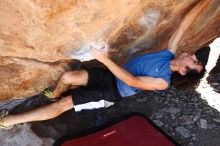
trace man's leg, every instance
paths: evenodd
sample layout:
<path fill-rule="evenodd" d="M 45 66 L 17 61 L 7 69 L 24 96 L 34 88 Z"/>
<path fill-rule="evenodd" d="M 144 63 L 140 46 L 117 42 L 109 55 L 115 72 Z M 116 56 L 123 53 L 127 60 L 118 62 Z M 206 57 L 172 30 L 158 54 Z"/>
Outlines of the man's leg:
<path fill-rule="evenodd" d="M 86 86 L 88 81 L 88 74 L 86 70 L 78 70 L 74 71 L 70 71 L 66 72 L 61 76 L 55 89 L 53 92 L 53 98 L 57 98 L 60 97 L 61 94 L 66 91 L 71 87 L 72 89 L 74 88 L 78 88 L 80 86 Z"/>
<path fill-rule="evenodd" d="M 36 109 L 19 114 L 13 115 L 8 115 L 4 117 L 3 121 L 3 125 L 6 126 L 10 126 L 16 124 L 34 121 L 40 121 L 54 118 L 66 111 L 73 108 L 74 106 L 73 101 L 72 103 L 72 98 L 71 96 L 67 96 L 58 101 L 48 105 L 40 107 Z M 86 70 L 79 70 L 75 71 L 71 71 L 67 72 L 62 75 L 56 88 L 54 92 L 54 93 L 56 96 L 54 97 L 59 97 L 61 93 L 67 90 L 70 86 L 74 86 L 75 88 L 79 86 L 86 86 L 88 82 L 88 74 Z"/>
<path fill-rule="evenodd" d="M 68 110 L 72 109 L 74 106 L 73 101 L 72 103 L 72 98 L 71 96 L 67 96 L 58 101 L 48 105 L 40 107 L 36 109 L 19 114 L 13 115 L 8 115 L 4 117 L 3 121 L 3 125 L 7 127 L 13 125 L 21 123 L 29 122 L 34 121 L 39 121 L 51 119 L 56 117 Z"/>

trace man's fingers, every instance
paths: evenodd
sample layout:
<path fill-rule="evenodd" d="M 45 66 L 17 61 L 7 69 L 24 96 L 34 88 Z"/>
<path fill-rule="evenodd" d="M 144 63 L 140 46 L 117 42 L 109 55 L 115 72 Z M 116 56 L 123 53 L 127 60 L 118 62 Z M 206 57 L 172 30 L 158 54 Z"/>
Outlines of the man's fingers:
<path fill-rule="evenodd" d="M 103 41 L 98 41 L 94 42 L 91 42 L 91 46 L 92 46 L 97 49 L 100 50 L 108 50 L 108 46 L 107 42 Z"/>

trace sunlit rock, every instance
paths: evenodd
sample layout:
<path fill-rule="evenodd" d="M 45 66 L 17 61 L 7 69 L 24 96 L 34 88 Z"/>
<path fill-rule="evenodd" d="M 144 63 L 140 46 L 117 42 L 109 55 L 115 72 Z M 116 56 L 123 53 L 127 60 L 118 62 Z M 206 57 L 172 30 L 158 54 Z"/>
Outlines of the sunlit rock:
<path fill-rule="evenodd" d="M 163 49 L 166 45 L 168 40 L 184 17 L 200 0 L 189 1 L 185 0 L 180 1 L 176 0 L 116 0 L 89 0 L 31 0 L 23 2 L 16 0 L 2 0 L 0 3 L 0 15 L 1 19 L 0 24 L 0 77 L 1 81 L 0 86 L 0 101 L 4 101 L 9 99 L 30 96 L 36 94 L 55 83 L 64 70 L 60 69 L 66 66 L 58 65 L 55 67 L 47 62 L 55 62 L 64 59 L 79 59 L 83 61 L 93 59 L 89 52 L 90 47 L 93 43 L 104 42 L 109 45 L 108 53 L 116 61 L 121 63 L 131 58 L 135 55 L 145 52 L 150 52 Z M 220 0 L 212 0 L 210 4 L 206 7 L 184 34 L 179 43 L 179 50 L 186 51 L 191 53 L 200 48 L 207 45 L 214 39 L 220 35 L 220 29 L 219 25 L 220 19 Z"/>

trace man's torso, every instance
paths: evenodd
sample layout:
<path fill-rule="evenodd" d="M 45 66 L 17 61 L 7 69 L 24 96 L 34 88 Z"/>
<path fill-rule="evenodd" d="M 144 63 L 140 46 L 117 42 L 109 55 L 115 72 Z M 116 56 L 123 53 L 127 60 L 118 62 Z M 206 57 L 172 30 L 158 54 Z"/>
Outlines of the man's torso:
<path fill-rule="evenodd" d="M 168 50 L 166 49 L 158 52 L 146 54 L 139 56 L 131 60 L 124 64 L 123 63 L 123 68 L 125 69 L 133 75 L 136 76 L 148 76 L 156 78 L 161 78 L 165 80 L 166 82 L 170 83 L 170 79 L 172 74 L 170 67 L 170 62 L 174 57 L 174 55 Z M 122 97 L 129 96 L 133 95 L 139 92 L 141 89 L 129 86 L 125 83 L 116 77 L 117 87 L 119 92 Z"/>

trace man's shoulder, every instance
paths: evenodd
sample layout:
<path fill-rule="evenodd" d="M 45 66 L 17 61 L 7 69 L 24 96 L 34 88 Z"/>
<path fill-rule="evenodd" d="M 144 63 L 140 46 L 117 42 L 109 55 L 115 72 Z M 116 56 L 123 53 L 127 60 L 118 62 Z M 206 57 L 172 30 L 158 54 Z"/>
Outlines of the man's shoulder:
<path fill-rule="evenodd" d="M 159 51 L 148 53 L 146 53 L 136 57 L 134 58 L 139 59 L 145 58 L 148 59 L 154 59 L 152 60 L 162 58 L 173 59 L 175 55 L 168 49 L 164 49 Z"/>

